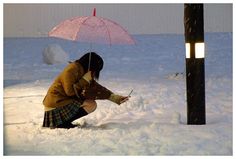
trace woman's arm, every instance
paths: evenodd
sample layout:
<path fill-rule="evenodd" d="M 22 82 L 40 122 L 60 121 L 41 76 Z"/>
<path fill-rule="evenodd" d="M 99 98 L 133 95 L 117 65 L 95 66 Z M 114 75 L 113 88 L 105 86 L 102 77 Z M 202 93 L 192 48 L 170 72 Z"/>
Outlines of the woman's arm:
<path fill-rule="evenodd" d="M 96 82 L 97 81 L 93 80 L 88 88 L 85 89 L 82 93 L 83 96 L 87 99 L 94 99 L 92 100 L 101 99 L 108 99 L 112 93 L 110 90 Z"/>

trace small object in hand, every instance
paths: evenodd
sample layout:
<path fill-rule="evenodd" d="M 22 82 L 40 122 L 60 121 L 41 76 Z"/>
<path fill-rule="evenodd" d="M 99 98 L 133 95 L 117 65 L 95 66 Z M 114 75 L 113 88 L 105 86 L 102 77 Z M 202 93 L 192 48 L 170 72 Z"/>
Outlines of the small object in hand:
<path fill-rule="evenodd" d="M 130 98 L 133 91 L 132 89 L 128 96 L 124 97 L 123 98 L 120 103 L 122 104 L 123 103 L 129 100 L 129 98 Z"/>
<path fill-rule="evenodd" d="M 130 97 L 133 91 L 133 89 L 132 89 L 128 96 L 129 97 Z"/>

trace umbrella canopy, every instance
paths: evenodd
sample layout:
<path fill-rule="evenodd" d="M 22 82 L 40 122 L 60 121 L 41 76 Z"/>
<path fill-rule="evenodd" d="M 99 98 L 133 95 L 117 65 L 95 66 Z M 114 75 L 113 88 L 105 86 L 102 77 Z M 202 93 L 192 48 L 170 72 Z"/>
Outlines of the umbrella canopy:
<path fill-rule="evenodd" d="M 93 16 L 89 16 L 75 17 L 64 21 L 60 23 L 60 24 L 56 26 L 49 32 L 49 36 L 54 37 L 61 38 L 74 41 L 78 41 L 85 42 L 94 43 L 111 44 L 109 45 L 118 44 L 126 44 L 128 45 L 135 44 L 135 42 L 133 39 L 124 28 L 115 22 L 105 18 L 99 17 L 96 16 L 96 10 L 94 7 Z"/>

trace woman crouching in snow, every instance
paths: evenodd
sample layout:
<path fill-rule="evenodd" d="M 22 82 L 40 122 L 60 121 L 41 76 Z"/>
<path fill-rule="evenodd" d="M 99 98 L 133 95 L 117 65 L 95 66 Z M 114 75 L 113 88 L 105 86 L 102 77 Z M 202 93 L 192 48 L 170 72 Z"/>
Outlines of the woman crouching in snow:
<path fill-rule="evenodd" d="M 103 67 L 103 60 L 100 56 L 93 52 L 92 51 L 91 56 L 89 52 L 83 56 L 78 60 L 69 64 L 58 76 L 50 87 L 43 101 L 45 109 L 43 127 L 58 128 L 72 128 L 76 126 L 71 123 L 75 120 L 91 113 L 96 109 L 97 105 L 95 101 L 97 99 L 107 99 L 117 104 L 120 104 L 128 100 L 130 98 L 128 96 L 124 96 L 116 95 L 106 88 L 102 86 L 95 81 L 99 79 L 99 74 Z M 88 70 L 89 64 L 90 59 L 90 67 Z"/>

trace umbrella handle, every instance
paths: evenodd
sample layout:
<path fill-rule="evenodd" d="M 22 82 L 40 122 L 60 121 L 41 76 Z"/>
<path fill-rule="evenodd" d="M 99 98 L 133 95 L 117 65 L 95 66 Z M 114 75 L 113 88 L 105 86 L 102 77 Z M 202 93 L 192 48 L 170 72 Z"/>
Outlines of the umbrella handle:
<path fill-rule="evenodd" d="M 90 51 L 89 58 L 88 71 L 90 71 L 91 59 L 92 47 L 92 43 L 90 43 Z"/>
<path fill-rule="evenodd" d="M 91 52 L 90 50 L 89 57 L 89 62 L 88 67 L 88 71 L 90 71 L 91 59 Z"/>

